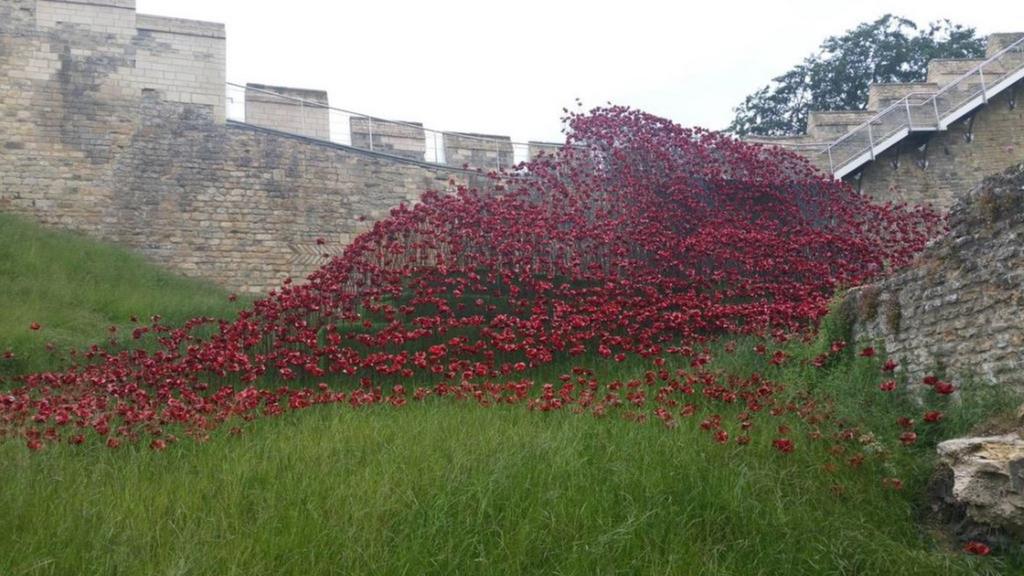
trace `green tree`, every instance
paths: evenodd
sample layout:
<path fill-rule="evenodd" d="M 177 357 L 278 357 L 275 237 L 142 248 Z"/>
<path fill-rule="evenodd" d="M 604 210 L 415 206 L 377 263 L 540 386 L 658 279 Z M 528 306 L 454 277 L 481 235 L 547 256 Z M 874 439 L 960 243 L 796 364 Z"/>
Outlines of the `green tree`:
<path fill-rule="evenodd" d="M 873 22 L 863 23 L 841 36 L 828 37 L 821 45 L 818 52 L 749 96 L 734 110 L 736 115 L 728 131 L 738 135 L 779 135 L 803 133 L 806 129 L 807 115 L 810 110 L 866 110 L 868 96 L 868 86 L 872 83 L 924 81 L 928 62 L 937 58 L 969 58 L 982 56 L 985 51 L 985 40 L 976 36 L 974 29 L 944 20 L 920 27 L 911 20 L 886 14 Z"/>

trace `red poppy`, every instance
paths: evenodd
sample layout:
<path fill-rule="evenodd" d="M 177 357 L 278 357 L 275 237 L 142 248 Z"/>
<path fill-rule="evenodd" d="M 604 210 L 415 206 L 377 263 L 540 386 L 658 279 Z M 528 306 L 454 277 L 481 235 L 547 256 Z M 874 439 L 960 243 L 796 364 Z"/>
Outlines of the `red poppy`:
<path fill-rule="evenodd" d="M 773 441 L 773 446 L 779 451 L 783 453 L 789 453 L 793 451 L 795 447 L 794 443 L 790 439 L 784 438 L 780 438 Z"/>
<path fill-rule="evenodd" d="M 970 554 L 985 556 L 989 555 L 992 549 L 987 545 L 981 542 L 975 541 L 968 541 L 964 547 L 964 551 Z"/>
<path fill-rule="evenodd" d="M 882 483 L 884 487 L 889 489 L 897 491 L 903 489 L 903 483 L 901 479 L 895 478 L 883 478 Z"/>

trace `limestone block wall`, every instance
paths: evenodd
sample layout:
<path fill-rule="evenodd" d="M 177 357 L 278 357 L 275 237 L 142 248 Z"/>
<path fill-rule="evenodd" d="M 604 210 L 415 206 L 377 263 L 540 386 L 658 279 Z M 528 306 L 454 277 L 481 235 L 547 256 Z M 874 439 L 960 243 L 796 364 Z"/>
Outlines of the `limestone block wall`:
<path fill-rule="evenodd" d="M 421 123 L 405 122 L 397 122 L 353 116 L 350 120 L 351 140 L 352 147 L 365 148 L 423 161 L 426 153 L 425 132 Z"/>
<path fill-rule="evenodd" d="M 950 214 L 950 232 L 946 237 L 930 246 L 913 267 L 879 283 L 852 291 L 844 304 L 854 319 L 854 338 L 884 344 L 889 354 L 898 360 L 912 383 L 919 383 L 922 377 L 932 373 L 962 381 L 976 379 L 1024 389 L 1024 163 L 996 177 L 991 178 L 956 202 Z"/>
<path fill-rule="evenodd" d="M 446 162 L 453 166 L 467 166 L 471 168 L 479 168 L 485 171 L 511 167 L 514 163 L 514 150 L 510 137 L 467 133 L 445 132 L 443 138 Z"/>
<path fill-rule="evenodd" d="M 110 209 L 116 218 L 104 231 L 116 242 L 135 247 L 154 259 L 189 275 L 209 278 L 240 291 L 259 292 L 278 285 L 285 276 L 301 279 L 325 262 L 324 255 L 339 254 L 355 236 L 399 204 L 415 202 L 424 190 L 447 190 L 452 179 L 465 184 L 465 175 L 334 145 L 312 143 L 300 137 L 284 135 L 237 124 L 218 125 L 186 105 L 167 103 L 155 98 L 143 101 L 142 124 L 124 155 L 115 162 L 116 185 Z M 328 241 L 325 247 L 316 246 L 318 237 Z"/>
<path fill-rule="evenodd" d="M 958 79 L 971 70 L 983 61 L 982 59 L 933 59 L 928 62 L 927 69 L 927 77 L 929 81 L 940 85 L 946 85 Z"/>
<path fill-rule="evenodd" d="M 928 94 L 936 92 L 940 88 L 937 83 L 920 82 L 916 83 L 881 83 L 869 85 L 869 91 L 867 109 L 874 111 L 881 111 L 898 101 L 909 95 L 916 94 Z"/>
<path fill-rule="evenodd" d="M 210 279 L 232 290 L 258 292 L 277 285 L 288 275 L 300 280 L 324 261 L 323 254 L 338 254 L 351 238 L 399 203 L 414 201 L 425 189 L 447 189 L 452 181 L 479 184 L 483 181 L 459 169 L 449 169 L 221 121 L 221 108 L 203 101 L 201 89 L 211 78 L 201 72 L 218 59 L 198 63 L 194 77 L 156 76 L 160 60 L 186 60 L 221 41 L 214 27 L 136 16 L 129 1 L 57 2 L 50 0 L 4 0 L 0 2 L 0 210 L 24 215 L 47 225 L 76 230 L 139 250 L 156 262 L 189 275 Z M 329 241 L 326 247 L 316 247 L 317 237 Z"/>
<path fill-rule="evenodd" d="M 138 90 L 134 73 L 135 50 L 132 42 L 135 17 L 131 2 L 75 3 L 40 0 L 8 0 L 0 3 L 0 209 L 38 214 L 54 224 L 97 233 L 103 229 L 106 217 L 103 206 L 110 201 L 112 191 L 110 166 L 119 151 L 127 148 L 136 126 Z"/>
<path fill-rule="evenodd" d="M 79 1 L 61 0 L 39 0 L 36 4 L 36 24 L 43 29 L 53 29 L 63 26 L 77 26 L 108 34 L 112 37 L 126 39 L 134 36 L 136 19 L 135 0 L 83 0 Z"/>
<path fill-rule="evenodd" d="M 1017 32 L 1011 33 L 997 33 L 991 34 L 987 37 L 986 52 L 986 56 L 990 57 L 1005 49 L 1013 43 L 1021 38 L 1021 33 Z"/>
<path fill-rule="evenodd" d="M 948 130 L 909 138 L 880 155 L 858 173 L 846 178 L 854 188 L 880 201 L 893 201 L 932 205 L 943 210 L 950 209 L 958 195 L 979 185 L 983 178 L 1024 160 L 1024 82 L 1018 82 L 1015 86 L 991 99 L 988 104 L 950 126 Z"/>
<path fill-rule="evenodd" d="M 118 74 L 105 76 L 107 93 L 129 96 L 143 89 L 157 90 L 169 101 L 198 104 L 212 107 L 216 119 L 223 121 L 225 106 L 224 90 L 225 74 L 225 32 L 222 24 L 136 14 L 134 0 L 38 0 L 34 3 L 20 3 L 26 10 L 34 8 L 35 26 L 39 31 L 68 35 L 91 35 L 91 39 L 108 43 L 106 54 L 118 52 Z M 91 42 L 68 42 L 63 51 L 68 58 L 100 58 Z"/>
<path fill-rule="evenodd" d="M 203 105 L 212 107 L 215 122 L 223 122 L 225 117 L 225 91 L 226 73 L 225 30 L 222 24 L 153 16 L 139 14 L 136 18 L 136 34 L 133 41 L 137 49 L 135 70 L 140 88 L 159 90 L 167 101 Z"/>
<path fill-rule="evenodd" d="M 323 140 L 330 140 L 330 115 L 328 96 L 325 91 L 255 84 L 247 84 L 245 94 L 245 120 L 250 124 Z"/>

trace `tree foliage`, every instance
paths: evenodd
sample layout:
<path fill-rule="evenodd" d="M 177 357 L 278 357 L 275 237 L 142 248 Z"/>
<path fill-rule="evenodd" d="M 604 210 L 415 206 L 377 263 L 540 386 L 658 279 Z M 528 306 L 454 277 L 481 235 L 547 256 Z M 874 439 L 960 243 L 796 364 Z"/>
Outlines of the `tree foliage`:
<path fill-rule="evenodd" d="M 975 29 L 943 20 L 920 27 L 911 20 L 887 14 L 872 22 L 863 23 L 841 36 L 831 36 L 821 44 L 819 51 L 746 98 L 735 110 L 736 115 L 728 130 L 738 135 L 779 135 L 804 133 L 808 114 L 812 110 L 865 110 L 868 102 L 868 86 L 873 83 L 916 82 L 925 80 L 929 60 L 941 58 L 969 58 L 982 56 L 985 51 L 985 40 L 976 36 Z"/>

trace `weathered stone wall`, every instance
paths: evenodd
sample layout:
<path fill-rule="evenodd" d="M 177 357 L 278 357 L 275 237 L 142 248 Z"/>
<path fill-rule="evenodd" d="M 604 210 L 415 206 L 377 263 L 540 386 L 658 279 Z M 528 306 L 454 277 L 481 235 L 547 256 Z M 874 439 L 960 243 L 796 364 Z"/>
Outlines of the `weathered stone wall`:
<path fill-rule="evenodd" d="M 303 277 L 324 261 L 320 252 L 337 253 L 357 233 L 398 203 L 413 201 L 426 189 L 446 189 L 451 178 L 463 182 L 471 176 L 460 170 L 442 168 L 223 121 L 223 82 L 206 73 L 222 63 L 220 53 L 209 52 L 224 42 L 210 25 L 136 17 L 131 0 L 57 2 L 50 0 L 4 0 L 0 2 L 0 210 L 26 215 L 43 223 L 79 231 L 135 248 L 156 262 L 189 275 L 210 279 L 234 290 L 256 292 L 277 285 L 284 276 Z M 184 63 L 205 51 L 211 59 L 200 61 L 193 76 Z M 220 97 L 215 104 L 204 98 L 215 81 Z M 328 246 L 317 250 L 316 238 L 328 239 Z"/>
<path fill-rule="evenodd" d="M 328 94 L 324 91 L 255 84 L 247 84 L 245 94 L 245 121 L 249 124 L 322 140 L 330 140 L 330 116 Z"/>
<path fill-rule="evenodd" d="M 390 121 L 353 116 L 350 120 L 351 144 L 355 147 L 380 151 L 417 160 L 424 160 L 426 148 L 425 133 L 422 124 Z"/>
<path fill-rule="evenodd" d="M 467 166 L 471 168 L 479 168 L 487 171 L 502 168 L 509 169 L 514 163 L 514 150 L 510 137 L 478 134 L 445 132 L 443 138 L 446 162 L 454 166 Z"/>
<path fill-rule="evenodd" d="M 115 241 L 141 249 L 144 253 L 187 274 L 209 278 L 242 291 L 257 292 L 279 284 L 285 276 L 302 278 L 324 262 L 323 254 L 337 254 L 373 221 L 384 218 L 392 207 L 417 200 L 425 189 L 446 190 L 452 178 L 465 182 L 464 175 L 333 145 L 311 143 L 303 138 L 261 130 L 241 124 L 217 125 L 187 106 L 170 104 L 154 99 L 143 102 L 142 127 L 134 135 L 127 153 L 117 159 L 112 211 L 118 215 L 116 224 L 105 228 Z M 315 245 L 319 237 L 328 241 L 325 247 Z"/>
<path fill-rule="evenodd" d="M 208 106 L 213 109 L 214 121 L 223 122 L 225 117 L 226 39 L 224 26 L 220 24 L 138 14 L 136 18 L 136 33 L 132 40 L 137 49 L 135 69 L 140 87 L 159 91 L 162 97 L 168 101 Z"/>
<path fill-rule="evenodd" d="M 961 192 L 977 187 L 986 175 L 996 173 L 1024 160 L 1024 82 L 1018 82 L 1015 86 L 991 99 L 988 104 L 950 126 L 947 131 L 912 136 L 880 155 L 860 172 L 845 179 L 856 189 L 877 200 L 929 204 L 947 211 Z"/>
<path fill-rule="evenodd" d="M 854 317 L 854 337 L 884 344 L 889 354 L 898 360 L 913 382 L 919 382 L 925 374 L 934 373 L 961 380 L 973 378 L 1024 388 L 1024 163 L 999 176 L 990 178 L 956 202 L 950 214 L 950 233 L 930 246 L 914 266 L 880 283 L 851 291 L 845 304 Z"/>

